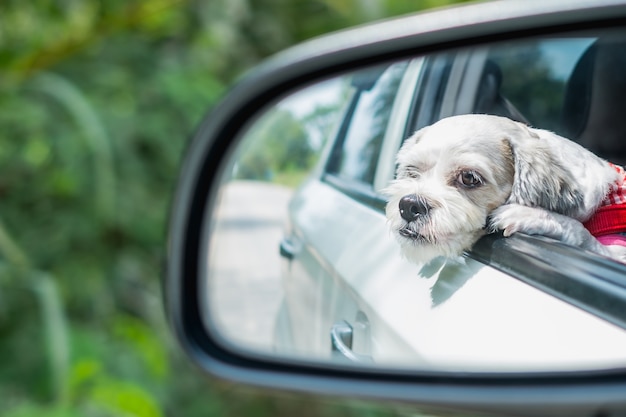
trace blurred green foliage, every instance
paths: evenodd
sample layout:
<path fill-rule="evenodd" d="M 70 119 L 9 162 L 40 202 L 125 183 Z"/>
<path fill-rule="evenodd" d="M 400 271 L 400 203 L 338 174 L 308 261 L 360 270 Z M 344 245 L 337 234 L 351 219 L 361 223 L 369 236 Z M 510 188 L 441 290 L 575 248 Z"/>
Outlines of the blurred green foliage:
<path fill-rule="evenodd" d="M 331 131 L 340 120 L 340 112 L 343 102 L 339 96 L 336 103 L 328 104 L 319 104 L 312 108 L 305 114 L 299 114 L 285 106 L 278 106 L 267 111 L 255 125 L 254 129 L 248 131 L 244 142 L 240 147 L 236 165 L 233 174 L 235 179 L 242 179 L 268 181 L 292 187 L 297 186 L 308 175 L 320 156 L 323 146 Z"/>
<path fill-rule="evenodd" d="M 385 408 L 350 402 L 325 402 L 302 396 L 275 396 L 205 379 L 187 363 L 171 338 L 161 307 L 160 279 L 164 260 L 166 217 L 185 143 L 202 117 L 242 72 L 273 52 L 315 35 L 380 18 L 454 1 L 335 0 L 45 0 L 4 0 L 0 6 L 0 411 L 5 416 L 181 416 L 396 415 Z M 308 150 L 297 149 L 304 161 L 311 157 Z"/>
<path fill-rule="evenodd" d="M 255 125 L 255 129 L 247 134 L 250 145 L 240 156 L 237 163 L 237 176 L 241 178 L 271 180 L 279 172 L 293 172 L 305 168 L 310 167 L 314 154 L 312 147 L 308 143 L 306 130 L 300 122 L 292 113 L 284 109 L 276 108 L 271 110 Z"/>

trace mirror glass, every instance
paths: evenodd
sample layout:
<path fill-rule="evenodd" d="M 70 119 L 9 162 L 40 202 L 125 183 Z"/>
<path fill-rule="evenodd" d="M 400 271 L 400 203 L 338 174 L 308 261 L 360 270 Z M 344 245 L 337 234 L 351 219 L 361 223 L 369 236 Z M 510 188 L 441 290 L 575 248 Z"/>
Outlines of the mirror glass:
<path fill-rule="evenodd" d="M 383 191 L 395 177 L 397 151 L 411 134 L 447 116 L 472 113 L 499 115 L 564 136 L 616 164 L 626 162 L 626 118 L 620 114 L 626 91 L 626 33 L 612 31 L 523 40 L 439 53 L 366 68 L 303 88 L 266 109 L 246 128 L 225 172 L 207 230 L 206 274 L 202 296 L 208 326 L 230 344 L 249 351 L 300 360 L 403 369 L 469 372 L 563 371 L 613 368 L 626 366 L 626 330 L 469 257 L 439 258 L 420 263 L 405 258 L 385 216 L 386 195 Z M 529 264 L 527 274 L 539 273 Z"/>

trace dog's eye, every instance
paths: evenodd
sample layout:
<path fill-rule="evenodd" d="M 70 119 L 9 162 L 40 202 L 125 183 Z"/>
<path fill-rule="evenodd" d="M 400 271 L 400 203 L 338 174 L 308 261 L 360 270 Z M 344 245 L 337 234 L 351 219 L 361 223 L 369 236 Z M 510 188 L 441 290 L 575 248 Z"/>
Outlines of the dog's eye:
<path fill-rule="evenodd" d="M 473 188 L 479 186 L 483 184 L 483 180 L 478 174 L 473 171 L 465 170 L 460 172 L 457 178 L 457 182 L 465 187 L 469 188 Z"/>
<path fill-rule="evenodd" d="M 417 168 L 413 166 L 408 166 L 405 170 L 405 175 L 410 178 L 418 178 L 420 174 Z"/>

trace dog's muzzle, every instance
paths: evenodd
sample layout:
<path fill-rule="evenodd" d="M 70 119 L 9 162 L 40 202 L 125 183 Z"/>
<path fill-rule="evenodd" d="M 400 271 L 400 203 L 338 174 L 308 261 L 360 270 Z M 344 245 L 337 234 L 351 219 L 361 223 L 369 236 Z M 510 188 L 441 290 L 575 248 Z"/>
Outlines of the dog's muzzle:
<path fill-rule="evenodd" d="M 399 209 L 401 217 L 406 221 L 410 223 L 416 220 L 420 217 L 426 216 L 430 212 L 431 207 L 424 199 L 420 197 L 415 194 L 409 194 L 401 198 L 399 202 Z"/>

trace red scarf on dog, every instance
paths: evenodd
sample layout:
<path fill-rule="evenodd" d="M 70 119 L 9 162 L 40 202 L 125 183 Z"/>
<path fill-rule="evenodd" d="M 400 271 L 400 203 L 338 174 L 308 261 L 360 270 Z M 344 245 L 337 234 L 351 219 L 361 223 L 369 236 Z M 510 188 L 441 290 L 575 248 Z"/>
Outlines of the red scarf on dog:
<path fill-rule="evenodd" d="M 620 233 L 626 233 L 626 173 L 623 167 L 612 164 L 610 164 L 620 175 L 621 179 L 611 186 L 610 190 L 598 209 L 590 219 L 584 223 L 585 228 L 604 245 L 619 245 L 626 246 L 626 237 Z"/>

